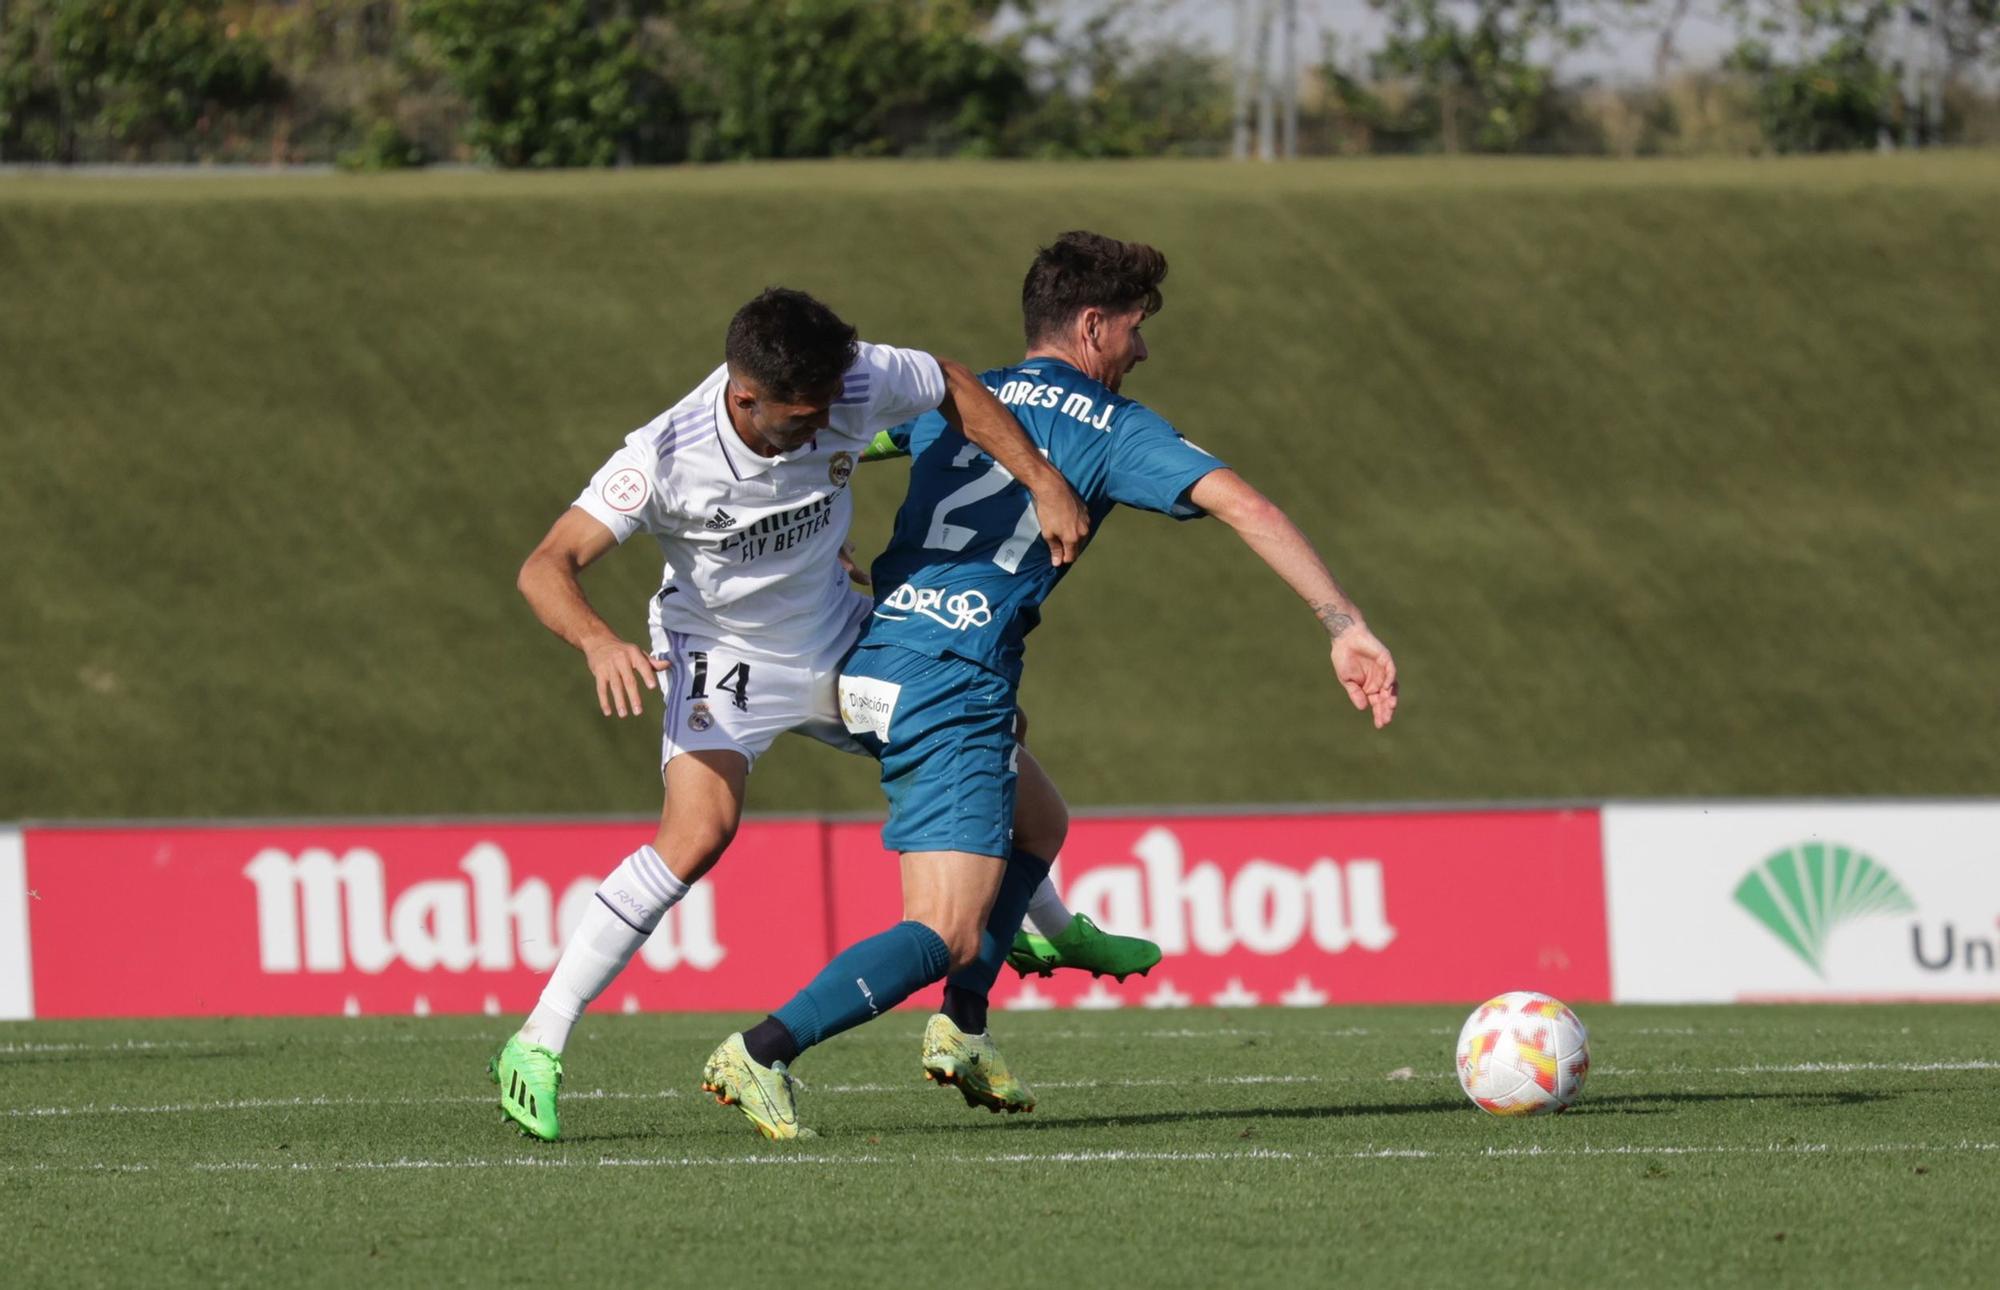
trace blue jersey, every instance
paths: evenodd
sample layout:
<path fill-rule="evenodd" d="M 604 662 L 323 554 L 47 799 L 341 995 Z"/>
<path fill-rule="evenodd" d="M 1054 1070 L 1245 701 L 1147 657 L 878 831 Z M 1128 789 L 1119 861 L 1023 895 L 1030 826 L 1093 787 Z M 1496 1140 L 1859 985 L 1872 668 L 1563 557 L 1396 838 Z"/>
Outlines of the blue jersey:
<path fill-rule="evenodd" d="M 862 645 L 892 645 L 933 657 L 956 656 L 1018 680 L 1025 636 L 1040 622 L 1040 606 L 1070 567 L 1053 568 L 1028 489 L 933 411 L 886 432 L 912 459 L 909 486 L 890 543 L 871 568 L 877 607 L 862 636 Z M 1138 402 L 1122 397 L 1063 361 L 1036 357 L 982 374 L 984 382 L 1019 420 L 1027 435 L 1071 485 L 1089 510 L 1093 535 L 1118 503 L 1189 520 L 1203 513 L 1186 498 L 1195 482 L 1224 463 L 1182 438 L 1167 421 Z"/>

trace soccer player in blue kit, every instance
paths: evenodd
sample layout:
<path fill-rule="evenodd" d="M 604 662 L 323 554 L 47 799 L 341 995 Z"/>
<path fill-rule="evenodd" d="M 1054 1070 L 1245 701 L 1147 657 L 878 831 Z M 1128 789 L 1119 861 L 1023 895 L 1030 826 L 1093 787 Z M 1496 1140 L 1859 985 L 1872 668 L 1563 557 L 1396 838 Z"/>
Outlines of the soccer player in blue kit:
<path fill-rule="evenodd" d="M 901 854 L 904 920 L 844 950 L 783 1008 L 718 1047 L 706 1063 L 702 1086 L 741 1111 L 768 1138 L 800 1134 L 790 1067 L 802 1051 L 888 1010 L 928 984 L 947 979 L 943 1010 L 929 1019 L 924 1038 L 925 1073 L 995 1110 L 1032 1109 L 1033 1097 L 1005 1066 L 987 1028 L 987 996 L 1053 858 L 1015 848 L 1012 827 L 1017 772 L 1016 703 L 1026 636 L 1040 621 L 1040 605 L 1068 570 L 1051 564 L 1028 491 L 934 412 L 884 433 L 913 458 L 909 486 L 889 546 L 871 569 L 876 607 L 840 677 L 840 711 L 846 728 L 878 758 L 890 812 L 883 845 Z M 1087 505 L 1093 535 L 1117 504 L 1187 519 L 1211 514 L 1225 523 L 1309 605 L 1329 634 L 1331 667 L 1350 700 L 1382 729 L 1394 716 L 1398 691 L 1394 662 L 1301 532 L 1278 507 L 1151 410 L 1117 392 L 1125 375 L 1148 355 L 1140 324 L 1160 308 L 1166 259 L 1152 247 L 1074 231 L 1039 252 L 1022 289 L 1027 358 L 981 376 Z"/>

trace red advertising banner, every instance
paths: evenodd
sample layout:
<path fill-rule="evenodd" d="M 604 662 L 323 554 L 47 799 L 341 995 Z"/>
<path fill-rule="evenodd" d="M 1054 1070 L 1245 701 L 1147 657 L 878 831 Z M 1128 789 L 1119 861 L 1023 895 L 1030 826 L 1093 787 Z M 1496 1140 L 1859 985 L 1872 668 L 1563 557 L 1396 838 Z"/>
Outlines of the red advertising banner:
<path fill-rule="evenodd" d="M 35 1014 L 42 1017 L 468 1012 L 522 1013 L 532 1006 L 565 941 L 602 877 L 653 833 L 653 824 L 496 824 L 25 830 Z M 823 962 L 826 939 L 823 825 L 809 822 L 755 822 L 742 828 L 727 859 L 674 910 L 597 1006 L 648 1011 L 753 1008 L 788 993 Z"/>
<path fill-rule="evenodd" d="M 652 824 L 493 823 L 23 829 L 32 1015 L 43 1017 L 526 1012 L 602 875 L 651 834 Z M 1158 940 L 1167 958 L 1149 977 L 1120 984 L 1070 973 L 1024 982 L 1005 972 L 994 1003 L 1012 1008 L 1474 1001 L 1509 989 L 1538 989 L 1576 1003 L 1608 998 L 1609 978 L 1599 812 L 1581 810 L 1102 817 L 1075 821 L 1057 875 L 1068 903 L 1106 928 Z M 767 1010 L 784 1002 L 836 950 L 900 918 L 898 867 L 872 825 L 755 820 L 744 825 L 726 859 L 674 910 L 596 1008 L 629 1010 Z"/>
<path fill-rule="evenodd" d="M 1161 944 L 1165 960 L 1147 976 L 1118 983 L 1068 972 L 1022 981 L 1006 969 L 992 1002 L 1011 1009 L 1473 1002 L 1513 989 L 1536 989 L 1574 1003 L 1608 999 L 1609 971 L 1599 813 L 1591 809 L 1095 818 L 1073 820 L 1056 878 L 1067 903 L 1106 930 L 1145 936 Z M 844 946 L 898 918 L 898 871 L 871 825 L 834 825 L 831 832 L 834 937 Z"/>

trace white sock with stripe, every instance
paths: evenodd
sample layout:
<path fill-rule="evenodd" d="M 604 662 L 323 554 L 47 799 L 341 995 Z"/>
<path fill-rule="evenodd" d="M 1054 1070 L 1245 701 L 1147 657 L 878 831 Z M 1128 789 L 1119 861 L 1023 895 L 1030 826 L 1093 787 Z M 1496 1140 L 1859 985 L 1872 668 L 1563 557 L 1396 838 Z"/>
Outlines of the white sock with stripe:
<path fill-rule="evenodd" d="M 599 887 L 562 954 L 536 1006 L 519 1033 L 527 1041 L 561 1052 L 584 1009 L 616 978 L 672 906 L 687 894 L 688 886 L 672 874 L 650 844 L 629 855 Z"/>
<path fill-rule="evenodd" d="M 1053 938 L 1069 927 L 1074 916 L 1056 889 L 1053 878 L 1045 878 L 1030 898 L 1026 918 L 1033 931 L 1046 938 Z"/>

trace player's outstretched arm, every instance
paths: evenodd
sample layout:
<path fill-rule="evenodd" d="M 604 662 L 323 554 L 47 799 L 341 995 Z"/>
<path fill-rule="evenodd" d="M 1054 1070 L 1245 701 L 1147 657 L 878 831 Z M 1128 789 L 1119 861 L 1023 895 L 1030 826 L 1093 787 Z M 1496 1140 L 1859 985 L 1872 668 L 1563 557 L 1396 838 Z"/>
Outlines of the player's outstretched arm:
<path fill-rule="evenodd" d="M 1087 510 L 1063 476 L 1045 459 L 1012 416 L 970 369 L 954 361 L 933 355 L 947 380 L 947 395 L 938 409 L 950 423 L 1031 491 L 1043 536 L 1050 549 L 1052 565 L 1061 566 L 1077 558 L 1091 527 Z"/>
<path fill-rule="evenodd" d="M 643 649 L 621 639 L 587 602 L 578 576 L 582 570 L 618 544 L 612 532 L 586 511 L 573 507 L 560 518 L 522 564 L 516 585 L 544 626 L 585 655 L 604 715 L 638 715 L 641 710 L 641 688 L 656 689 L 655 672 L 667 670 L 668 663 L 651 659 Z"/>
<path fill-rule="evenodd" d="M 1208 473 L 1189 490 L 1188 500 L 1225 523 L 1311 607 L 1331 637 L 1331 659 L 1335 675 L 1357 709 L 1371 712 L 1377 730 L 1391 722 L 1397 705 L 1398 685 L 1394 661 L 1388 650 L 1369 630 L 1358 607 L 1346 596 L 1309 541 L 1283 511 L 1233 471 L 1225 468 Z"/>

